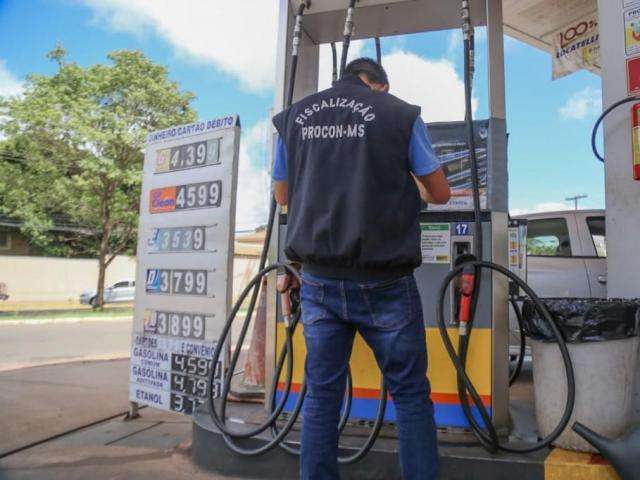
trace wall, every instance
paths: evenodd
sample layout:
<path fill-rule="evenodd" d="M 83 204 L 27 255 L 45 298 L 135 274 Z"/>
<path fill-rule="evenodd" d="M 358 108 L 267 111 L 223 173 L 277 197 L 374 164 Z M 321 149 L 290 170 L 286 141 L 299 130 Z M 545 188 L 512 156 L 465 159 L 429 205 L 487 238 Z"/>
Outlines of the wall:
<path fill-rule="evenodd" d="M 26 307 L 30 304 L 49 303 L 77 303 L 79 295 L 84 291 L 96 289 L 99 262 L 95 259 L 73 259 L 63 258 L 2 255 L 0 259 L 0 282 L 6 283 L 9 296 L 9 300 L 0 304 L 3 310 L 9 309 L 11 305 L 21 305 Z M 120 280 L 134 279 L 136 263 L 134 257 L 120 256 L 111 263 L 106 272 L 106 284 L 108 285 Z"/>
<path fill-rule="evenodd" d="M 0 282 L 6 283 L 10 297 L 8 301 L 0 302 L 0 310 L 50 308 L 62 308 L 66 305 L 77 304 L 80 292 L 96 289 L 98 262 L 94 259 L 75 259 L 43 257 L 0 255 Z M 234 286 L 233 299 L 237 297 L 252 276 L 257 271 L 258 257 L 242 256 L 234 258 Z M 134 257 L 120 256 L 115 259 L 106 270 L 106 286 L 121 280 L 135 279 L 136 262 Z"/>
<path fill-rule="evenodd" d="M 630 110 L 632 103 L 620 107 L 608 116 L 604 123 L 605 147 L 605 186 L 607 253 L 607 293 L 610 298 L 620 297 L 633 298 L 640 298 L 640 255 L 638 255 L 637 246 L 640 235 L 640 182 L 633 180 L 632 174 Z M 624 8 L 622 3 L 632 4 L 626 0 L 598 0 L 601 53 L 601 59 L 603 70 L 603 104 L 604 108 L 627 96 L 626 59 L 624 21 L 624 11 L 640 8 L 639 4 Z M 640 422 L 640 365 L 637 365 L 635 379 L 634 422 Z"/>
<path fill-rule="evenodd" d="M 607 246 L 608 254 L 607 265 L 608 273 L 607 292 L 609 297 L 640 297 L 640 255 L 638 255 L 637 246 L 640 235 L 640 181 L 634 181 L 632 175 L 630 110 L 631 103 L 620 107 L 607 117 L 604 123 L 605 141 L 605 186 Z M 598 0 L 601 50 L 601 59 L 603 70 L 603 108 L 627 96 L 625 38 L 623 15 L 623 0 Z"/>

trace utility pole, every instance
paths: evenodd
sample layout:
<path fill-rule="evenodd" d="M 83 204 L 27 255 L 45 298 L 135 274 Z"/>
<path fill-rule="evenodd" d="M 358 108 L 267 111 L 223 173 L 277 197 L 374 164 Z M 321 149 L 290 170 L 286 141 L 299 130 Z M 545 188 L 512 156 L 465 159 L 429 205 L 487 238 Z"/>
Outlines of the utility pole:
<path fill-rule="evenodd" d="M 589 196 L 586 194 L 580 194 L 582 195 L 578 195 L 571 197 L 569 197 L 565 198 L 565 201 L 573 201 L 574 203 L 574 209 L 577 210 L 578 210 L 578 201 L 582 199 L 586 198 Z"/>

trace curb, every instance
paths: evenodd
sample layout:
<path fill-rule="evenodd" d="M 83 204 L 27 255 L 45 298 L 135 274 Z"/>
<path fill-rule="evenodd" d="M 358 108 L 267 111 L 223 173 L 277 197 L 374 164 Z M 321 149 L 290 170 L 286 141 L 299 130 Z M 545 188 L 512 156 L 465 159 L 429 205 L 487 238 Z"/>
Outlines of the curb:
<path fill-rule="evenodd" d="M 40 367 L 62 365 L 72 363 L 80 363 L 104 361 L 125 360 L 130 358 L 130 352 L 117 352 L 109 354 L 90 355 L 65 359 L 58 359 L 42 362 L 20 363 L 1 365 L 0 363 L 0 373 L 17 370 L 25 368 Z"/>
<path fill-rule="evenodd" d="M 133 317 L 132 315 L 123 316 L 85 317 L 49 318 L 45 317 L 41 319 L 37 318 L 22 319 L 16 320 L 0 320 L 0 328 L 3 326 L 30 325 L 36 325 L 57 323 L 64 324 L 87 322 L 125 322 L 132 321 Z"/>

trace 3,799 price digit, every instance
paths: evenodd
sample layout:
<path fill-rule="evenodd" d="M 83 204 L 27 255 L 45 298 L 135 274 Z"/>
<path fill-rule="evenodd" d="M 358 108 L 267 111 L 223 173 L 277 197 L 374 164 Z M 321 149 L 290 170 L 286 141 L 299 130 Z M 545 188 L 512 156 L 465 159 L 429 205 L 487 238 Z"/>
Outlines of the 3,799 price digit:
<path fill-rule="evenodd" d="M 187 295 L 206 296 L 208 283 L 208 270 L 186 270 L 150 269 L 147 271 L 146 292 L 153 294 L 170 294 Z"/>

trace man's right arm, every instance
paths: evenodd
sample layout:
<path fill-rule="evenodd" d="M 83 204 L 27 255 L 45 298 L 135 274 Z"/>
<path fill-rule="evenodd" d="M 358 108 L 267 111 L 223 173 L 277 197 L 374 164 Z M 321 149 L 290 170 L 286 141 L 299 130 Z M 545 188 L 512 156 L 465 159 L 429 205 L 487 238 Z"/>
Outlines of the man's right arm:
<path fill-rule="evenodd" d="M 409 150 L 409 156 L 411 171 L 420 192 L 421 197 L 426 203 L 445 204 L 450 200 L 450 189 L 447 180 L 433 149 L 427 133 L 426 126 L 420 116 L 416 118 L 412 131 Z"/>

